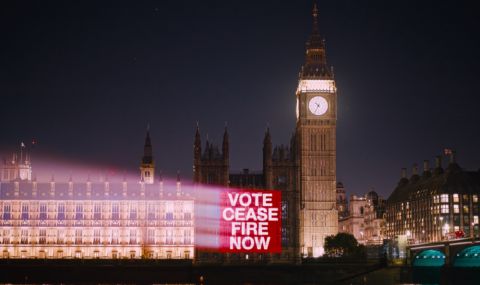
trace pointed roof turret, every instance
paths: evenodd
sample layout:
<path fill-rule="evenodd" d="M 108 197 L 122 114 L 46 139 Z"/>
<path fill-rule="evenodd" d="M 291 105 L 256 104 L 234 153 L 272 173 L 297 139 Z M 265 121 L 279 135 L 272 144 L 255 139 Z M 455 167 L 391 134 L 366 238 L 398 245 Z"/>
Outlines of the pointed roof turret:
<path fill-rule="evenodd" d="M 306 57 L 304 66 L 302 68 L 300 75 L 301 79 L 333 79 L 333 74 L 332 70 L 328 67 L 326 59 L 325 41 L 320 34 L 319 30 L 318 17 L 318 10 L 315 0 L 314 2 L 312 13 L 313 23 L 312 32 L 306 44 Z"/>

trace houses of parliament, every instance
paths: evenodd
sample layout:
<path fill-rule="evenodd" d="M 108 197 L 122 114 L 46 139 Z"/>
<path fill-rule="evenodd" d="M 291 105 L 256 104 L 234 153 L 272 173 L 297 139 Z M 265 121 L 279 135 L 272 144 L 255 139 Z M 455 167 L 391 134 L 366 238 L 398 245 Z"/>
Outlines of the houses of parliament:
<path fill-rule="evenodd" d="M 324 254 L 323 246 L 325 237 L 336 234 L 338 230 L 338 216 L 336 208 L 336 140 L 337 96 L 333 71 L 327 64 L 325 42 L 321 36 L 318 27 L 318 11 L 315 5 L 313 11 L 313 30 L 306 44 L 305 61 L 301 69 L 295 97 L 296 103 L 296 128 L 288 146 L 273 146 L 269 129 L 266 130 L 263 142 L 263 170 L 250 172 L 246 169 L 239 173 L 229 172 L 229 134 L 225 128 L 221 149 L 207 140 L 203 149 L 199 127 L 197 126 L 194 140 L 193 165 L 195 183 L 221 185 L 227 187 L 238 187 L 282 190 L 282 254 L 281 258 L 289 260 L 307 257 L 317 257 Z"/>
<path fill-rule="evenodd" d="M 40 182 L 32 178 L 30 158 L 24 153 L 4 162 L 1 174 L 0 193 L 0 258 L 132 258 L 179 259 L 208 258 L 211 253 L 195 252 L 195 201 L 193 196 L 183 192 L 180 181 L 172 187 L 163 186 L 163 180 L 156 178 L 150 137 L 147 131 L 138 181 L 109 182 L 75 181 L 60 182 L 55 180 Z M 292 96 L 292 110 L 296 107 L 296 127 L 288 146 L 273 146 L 270 131 L 266 130 L 263 142 L 263 168 L 259 171 L 230 172 L 229 134 L 226 128 L 221 147 L 207 141 L 202 144 L 200 128 L 196 129 L 193 148 L 193 183 L 200 184 L 262 189 L 276 189 L 282 191 L 282 254 L 267 258 L 289 261 L 307 257 L 317 257 L 323 255 L 324 238 L 338 232 L 338 222 L 336 206 L 336 138 L 337 94 L 333 71 L 327 64 L 325 43 L 319 31 L 317 6 L 313 6 L 313 30 L 306 44 L 305 61 L 300 71 L 297 89 Z"/>

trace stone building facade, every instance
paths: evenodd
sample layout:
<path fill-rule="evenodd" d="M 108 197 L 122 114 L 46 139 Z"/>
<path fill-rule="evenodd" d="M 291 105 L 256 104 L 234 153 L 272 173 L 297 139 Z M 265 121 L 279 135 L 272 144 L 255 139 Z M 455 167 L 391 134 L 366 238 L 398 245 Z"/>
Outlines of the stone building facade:
<path fill-rule="evenodd" d="M 364 196 L 359 196 L 353 195 L 350 197 L 348 211 L 346 215 L 339 219 L 339 231 L 349 233 L 355 237 L 359 243 L 366 245 L 381 245 L 386 238 L 385 233 L 385 201 L 374 191 L 370 191 Z"/>
<path fill-rule="evenodd" d="M 0 257 L 5 258 L 106 258 L 110 259 L 123 258 L 184 259 L 193 259 L 195 238 L 194 223 L 194 200 L 191 193 L 184 193 L 180 181 L 173 185 L 164 185 L 162 180 L 153 181 L 154 169 L 150 138 L 147 132 L 144 155 L 140 168 L 141 172 L 138 181 L 105 182 L 95 182 L 89 181 L 77 182 L 72 179 L 66 182 L 52 180 L 44 182 L 20 176 L 11 176 L 0 183 Z M 7 165 L 7 170 L 11 170 L 11 165 Z"/>
<path fill-rule="evenodd" d="M 437 242 L 442 240 L 460 237 L 477 237 L 479 233 L 479 221 L 480 171 L 470 171 L 462 169 L 456 161 L 454 152 L 449 150 L 448 154 L 450 160 L 445 170 L 442 166 L 442 156 L 437 156 L 434 169 L 430 169 L 428 161 L 424 161 L 423 173 L 419 174 L 417 165 L 414 165 L 411 177 L 407 178 L 406 169 L 402 169 L 402 175 L 398 185 L 387 200 L 387 236 L 393 240 L 403 236 L 410 243 Z"/>

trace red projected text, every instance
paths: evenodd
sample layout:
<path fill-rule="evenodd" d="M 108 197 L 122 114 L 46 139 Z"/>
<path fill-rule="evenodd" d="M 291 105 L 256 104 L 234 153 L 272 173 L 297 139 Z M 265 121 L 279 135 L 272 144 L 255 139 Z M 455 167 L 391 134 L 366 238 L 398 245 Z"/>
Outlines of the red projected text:
<path fill-rule="evenodd" d="M 222 193 L 221 224 L 221 251 L 226 252 L 281 252 L 280 233 L 281 235 L 281 210 L 280 206 L 281 200 L 281 192 L 277 191 L 246 191 L 242 190 L 236 191 L 230 189 Z"/>

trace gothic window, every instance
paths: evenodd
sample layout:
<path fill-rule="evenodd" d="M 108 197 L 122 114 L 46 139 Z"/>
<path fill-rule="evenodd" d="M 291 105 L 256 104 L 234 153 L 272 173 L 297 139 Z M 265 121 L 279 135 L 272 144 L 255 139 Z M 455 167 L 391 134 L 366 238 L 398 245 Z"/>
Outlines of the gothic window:
<path fill-rule="evenodd" d="M 94 203 L 94 220 L 101 220 L 101 205 L 100 203 L 96 203 L 95 205 Z"/>
<path fill-rule="evenodd" d="M 155 229 L 148 229 L 147 234 L 147 243 L 150 244 L 155 244 Z"/>
<path fill-rule="evenodd" d="M 155 205 L 153 204 L 149 204 L 148 207 L 148 219 L 150 220 L 154 220 L 155 218 Z"/>
<path fill-rule="evenodd" d="M 137 243 L 136 230 L 137 229 L 130 229 L 130 239 L 129 243 L 131 244 L 135 244 Z"/>
<path fill-rule="evenodd" d="M 281 209 L 282 213 L 281 211 L 282 224 L 286 223 L 287 222 L 288 214 L 288 202 L 286 201 L 281 201 Z"/>
<path fill-rule="evenodd" d="M 57 220 L 61 221 L 65 220 L 65 204 L 63 203 L 59 203 L 61 204 L 58 204 L 57 216 Z"/>
<path fill-rule="evenodd" d="M 24 220 L 24 221 L 29 219 L 29 205 L 27 203 L 23 203 L 22 206 L 22 208 L 21 219 Z"/>
<path fill-rule="evenodd" d="M 80 229 L 76 229 L 75 232 L 75 244 L 82 244 L 82 230 Z"/>
<path fill-rule="evenodd" d="M 191 213 L 189 212 L 185 212 L 184 215 L 184 220 L 190 221 L 191 219 L 192 221 Z"/>
<path fill-rule="evenodd" d="M 190 244 L 191 244 L 191 237 L 190 230 L 184 230 L 184 235 L 183 239 L 184 237 L 183 243 L 187 245 Z"/>
<path fill-rule="evenodd" d="M 39 244 L 45 244 L 46 242 L 46 229 L 40 229 L 39 232 Z"/>
<path fill-rule="evenodd" d="M 11 216 L 11 205 L 9 204 L 5 204 L 3 208 L 4 208 L 3 211 L 3 220 L 6 221 L 10 220 Z"/>
<path fill-rule="evenodd" d="M 145 171 L 145 177 L 150 177 L 150 172 L 149 171 Z"/>
<path fill-rule="evenodd" d="M 100 244 L 101 239 L 100 238 L 100 229 L 94 229 L 93 245 L 94 244 Z"/>
<path fill-rule="evenodd" d="M 112 203 L 112 220 L 117 221 L 119 220 L 119 207 L 118 203 L 114 203 L 113 205 Z"/>
<path fill-rule="evenodd" d="M 20 243 L 23 244 L 28 244 L 28 230 L 26 229 L 22 229 L 21 232 L 21 238 Z"/>
<path fill-rule="evenodd" d="M 83 220 L 84 216 L 83 215 L 83 204 L 78 203 L 76 206 L 75 219 L 78 221 Z"/>
<path fill-rule="evenodd" d="M 137 218 L 137 208 L 133 205 L 131 205 L 130 210 L 130 220 L 136 220 Z"/>
<path fill-rule="evenodd" d="M 168 245 L 172 245 L 173 243 L 173 235 L 171 230 L 167 230 L 166 235 L 166 244 Z"/>
<path fill-rule="evenodd" d="M 40 209 L 39 218 L 41 221 L 45 221 L 47 218 L 47 205 L 45 203 L 41 203 L 39 207 Z"/>
<path fill-rule="evenodd" d="M 9 229 L 4 229 L 3 232 L 3 244 L 9 244 L 10 242 L 10 233 Z"/>
<path fill-rule="evenodd" d="M 57 244 L 63 244 L 65 240 L 65 230 L 61 229 L 59 229 L 57 233 Z"/>
<path fill-rule="evenodd" d="M 286 227 L 282 227 L 281 232 L 281 238 L 282 246 L 288 246 L 288 228 Z"/>
<path fill-rule="evenodd" d="M 118 229 L 113 229 L 112 232 L 112 236 L 111 243 L 114 244 L 118 244 L 118 238 L 119 234 Z"/>

